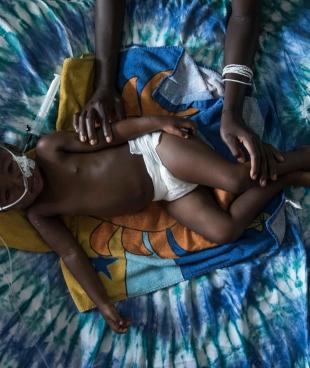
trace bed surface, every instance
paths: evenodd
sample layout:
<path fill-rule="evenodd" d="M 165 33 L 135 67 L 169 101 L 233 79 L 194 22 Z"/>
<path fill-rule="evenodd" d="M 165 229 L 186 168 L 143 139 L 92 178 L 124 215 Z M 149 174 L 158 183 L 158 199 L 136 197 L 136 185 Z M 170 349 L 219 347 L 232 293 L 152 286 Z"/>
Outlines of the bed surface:
<path fill-rule="evenodd" d="M 128 334 L 120 336 L 111 332 L 97 311 L 79 315 L 69 295 L 59 269 L 59 259 L 53 254 L 33 254 L 11 250 L 12 274 L 7 250 L 0 247 L 0 367 L 274 367 L 308 367 L 308 293 L 306 252 L 310 244 L 310 191 L 302 188 L 287 191 L 288 197 L 301 203 L 303 210 L 293 210 L 290 206 L 288 217 L 293 224 L 287 233 L 280 252 L 260 264 L 254 259 L 231 267 L 217 270 L 198 278 L 140 297 L 133 298 L 119 304 L 119 310 L 132 317 L 133 325 Z M 13 131 L 23 139 L 26 125 L 32 126 L 41 103 L 55 72 L 59 72 L 64 58 L 94 52 L 94 0 L 71 1 L 50 1 L 2 0 L 0 5 L 0 137 L 7 131 Z M 310 78 L 309 40 L 310 9 L 305 0 L 263 1 L 262 30 L 255 62 L 255 82 L 258 96 L 263 96 L 271 107 L 281 123 L 281 135 L 273 136 L 265 125 L 264 139 L 285 150 L 310 142 L 309 114 L 310 110 L 309 82 Z M 128 0 L 122 47 L 139 46 L 183 46 L 198 64 L 220 71 L 222 61 L 226 19 L 229 11 L 230 1 L 171 0 L 149 1 Z M 54 107 L 44 129 L 52 129 L 56 111 Z M 299 225 L 306 248 L 299 238 Z M 13 289 L 7 287 L 12 275 Z"/>

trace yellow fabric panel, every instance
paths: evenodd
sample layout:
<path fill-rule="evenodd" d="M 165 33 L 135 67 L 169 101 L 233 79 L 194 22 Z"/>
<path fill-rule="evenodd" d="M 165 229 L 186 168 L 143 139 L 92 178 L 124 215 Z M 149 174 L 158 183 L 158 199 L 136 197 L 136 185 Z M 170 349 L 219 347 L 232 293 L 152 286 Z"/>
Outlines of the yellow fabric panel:
<path fill-rule="evenodd" d="M 81 111 L 83 107 L 90 97 L 93 89 L 93 85 L 95 65 L 93 56 L 79 58 L 71 58 L 65 59 L 61 76 L 61 82 L 60 99 L 57 122 L 56 123 L 56 130 L 67 130 L 72 131 L 73 129 L 72 121 L 74 113 Z"/>
<path fill-rule="evenodd" d="M 0 214 L 0 234 L 3 239 L 8 246 L 19 250 L 35 252 L 49 252 L 50 250 L 48 246 L 46 245 L 37 232 L 29 223 L 25 215 L 22 211 L 8 211 Z M 0 240 L 0 246 L 3 246 L 1 239 Z"/>

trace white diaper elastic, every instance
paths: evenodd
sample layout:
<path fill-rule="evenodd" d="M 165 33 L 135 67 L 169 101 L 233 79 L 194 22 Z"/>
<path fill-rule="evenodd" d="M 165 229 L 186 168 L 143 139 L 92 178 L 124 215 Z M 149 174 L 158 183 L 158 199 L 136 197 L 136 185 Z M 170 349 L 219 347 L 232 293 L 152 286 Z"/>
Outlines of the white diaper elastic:
<path fill-rule="evenodd" d="M 188 183 L 177 178 L 163 165 L 156 151 L 157 146 L 162 132 L 156 132 L 154 133 L 145 135 L 128 142 L 131 154 L 138 154 L 143 156 L 146 168 L 152 180 L 154 189 L 154 197 L 153 201 L 165 200 L 166 201 L 173 201 L 185 195 L 193 190 L 197 187 L 197 184 Z"/>

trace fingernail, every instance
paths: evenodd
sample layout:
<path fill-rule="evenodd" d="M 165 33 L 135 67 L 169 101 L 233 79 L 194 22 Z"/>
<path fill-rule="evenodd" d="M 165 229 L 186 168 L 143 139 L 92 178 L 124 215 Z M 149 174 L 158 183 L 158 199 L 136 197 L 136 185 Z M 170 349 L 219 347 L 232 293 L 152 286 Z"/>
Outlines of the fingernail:
<path fill-rule="evenodd" d="M 257 178 L 257 174 L 253 174 L 252 177 L 255 181 Z"/>
<path fill-rule="evenodd" d="M 90 142 L 91 145 L 94 145 L 98 142 L 94 139 L 92 139 Z"/>
<path fill-rule="evenodd" d="M 261 182 L 262 186 L 265 186 L 266 184 L 266 180 L 262 180 Z"/>
<path fill-rule="evenodd" d="M 86 136 L 81 136 L 81 141 L 84 142 L 86 141 Z"/>
<path fill-rule="evenodd" d="M 111 137 L 107 136 L 109 137 L 106 137 L 106 140 L 109 144 L 112 140 Z"/>

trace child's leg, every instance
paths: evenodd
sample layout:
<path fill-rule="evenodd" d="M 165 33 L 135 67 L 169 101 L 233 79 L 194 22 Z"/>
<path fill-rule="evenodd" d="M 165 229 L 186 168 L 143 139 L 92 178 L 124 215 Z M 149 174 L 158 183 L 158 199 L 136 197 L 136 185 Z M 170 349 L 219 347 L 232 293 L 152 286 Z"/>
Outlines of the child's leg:
<path fill-rule="evenodd" d="M 253 181 L 250 177 L 250 164 L 232 163 L 225 159 L 206 144 L 194 137 L 187 139 L 183 139 L 163 132 L 160 143 L 157 147 L 156 150 L 163 164 L 171 171 L 174 176 L 185 181 L 222 189 L 238 194 L 253 186 L 257 186 L 259 181 Z M 291 172 L 299 170 L 310 170 L 310 150 L 306 148 L 284 154 L 286 160 L 282 163 L 278 163 L 277 168 L 278 175 L 282 175 Z"/>
<path fill-rule="evenodd" d="M 222 210 L 213 197 L 208 188 L 204 187 L 199 187 L 195 190 L 187 195 L 173 202 L 165 202 L 164 205 L 169 214 L 182 224 L 198 233 L 210 241 L 220 244 L 237 240 L 245 230 L 260 213 L 271 199 L 287 185 L 297 185 L 310 186 L 310 173 L 295 173 L 283 176 L 276 181 L 270 183 L 265 187 L 256 186 L 247 190 L 234 200 L 228 211 Z"/>

